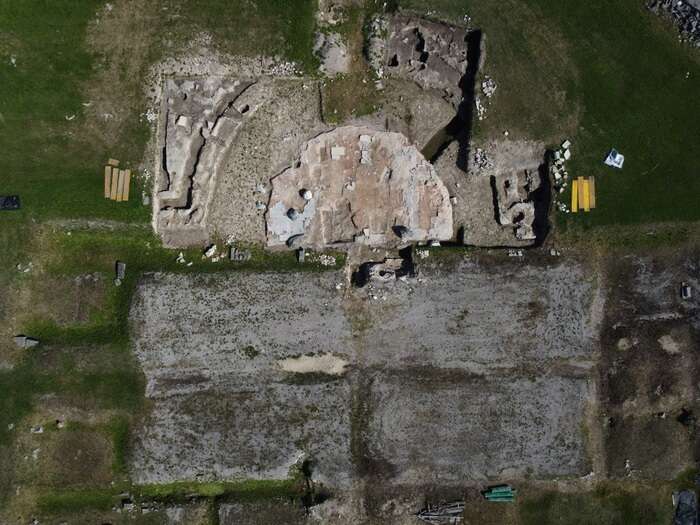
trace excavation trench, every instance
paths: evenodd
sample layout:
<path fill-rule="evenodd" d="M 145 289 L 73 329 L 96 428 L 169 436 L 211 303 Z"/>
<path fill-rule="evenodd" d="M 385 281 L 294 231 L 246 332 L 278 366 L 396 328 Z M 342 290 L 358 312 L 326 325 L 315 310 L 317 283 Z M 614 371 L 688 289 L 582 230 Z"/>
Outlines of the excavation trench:
<path fill-rule="evenodd" d="M 467 68 L 464 75 L 460 81 L 460 88 L 462 92 L 462 99 L 455 116 L 445 127 L 440 129 L 426 144 L 421 153 L 432 163 L 436 161 L 445 149 L 455 140 L 459 141 L 459 153 L 457 163 L 458 167 L 464 171 L 467 170 L 470 143 L 473 125 L 474 102 L 477 76 L 480 68 L 482 37 L 482 33 L 479 29 L 468 33 L 466 37 L 467 45 Z"/>

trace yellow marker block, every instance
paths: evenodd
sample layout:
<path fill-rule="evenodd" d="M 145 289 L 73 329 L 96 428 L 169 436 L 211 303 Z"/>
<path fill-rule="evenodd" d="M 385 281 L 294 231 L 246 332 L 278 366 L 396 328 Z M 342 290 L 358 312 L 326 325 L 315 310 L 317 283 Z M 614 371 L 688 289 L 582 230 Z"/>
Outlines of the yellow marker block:
<path fill-rule="evenodd" d="M 111 188 L 110 193 L 110 199 L 112 200 L 116 200 L 117 196 L 118 177 L 119 171 L 117 168 L 112 168 Z"/>
<path fill-rule="evenodd" d="M 590 212 L 590 203 L 589 182 L 586 178 L 582 181 L 583 189 L 583 201 L 582 205 L 585 212 Z"/>
<path fill-rule="evenodd" d="M 111 167 L 109 166 L 105 166 L 104 173 L 104 197 L 108 199 L 110 198 L 111 182 Z"/>
<path fill-rule="evenodd" d="M 118 180 L 117 191 L 116 199 L 117 203 L 122 201 L 123 193 L 124 182 L 125 172 L 124 170 L 119 170 Z"/>
<path fill-rule="evenodd" d="M 571 213 L 577 213 L 578 209 L 578 183 L 577 179 L 572 181 L 571 200 Z"/>
<path fill-rule="evenodd" d="M 595 176 L 594 178 L 593 176 L 589 178 L 589 194 L 590 208 L 593 209 L 596 207 L 595 185 Z"/>
<path fill-rule="evenodd" d="M 107 164 L 113 167 L 118 167 L 119 164 L 119 160 L 113 159 L 110 158 Z"/>
<path fill-rule="evenodd" d="M 584 180 L 582 176 L 577 178 L 578 182 L 578 201 L 579 209 L 583 209 L 584 193 L 584 183 L 583 185 Z"/>
<path fill-rule="evenodd" d="M 129 196 L 130 184 L 131 173 L 129 169 L 128 168 L 125 172 L 123 188 L 122 199 L 123 201 L 127 201 L 129 200 Z"/>

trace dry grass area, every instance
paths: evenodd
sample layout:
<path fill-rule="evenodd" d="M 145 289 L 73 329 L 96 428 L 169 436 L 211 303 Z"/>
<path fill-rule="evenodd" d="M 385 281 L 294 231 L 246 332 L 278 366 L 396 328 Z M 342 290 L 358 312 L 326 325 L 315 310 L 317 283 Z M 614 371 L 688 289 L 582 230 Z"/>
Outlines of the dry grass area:
<path fill-rule="evenodd" d="M 330 123 L 339 123 L 348 119 L 374 113 L 382 104 L 382 95 L 375 87 L 375 76 L 365 59 L 363 53 L 363 47 L 365 43 L 364 27 L 374 11 L 369 5 L 375 5 L 372 1 L 368 0 L 365 6 L 353 5 L 345 8 L 345 19 L 341 26 L 334 29 L 343 37 L 347 44 L 348 52 L 351 57 L 349 72 L 330 79 L 325 80 L 324 87 L 322 93 L 324 119 Z"/>

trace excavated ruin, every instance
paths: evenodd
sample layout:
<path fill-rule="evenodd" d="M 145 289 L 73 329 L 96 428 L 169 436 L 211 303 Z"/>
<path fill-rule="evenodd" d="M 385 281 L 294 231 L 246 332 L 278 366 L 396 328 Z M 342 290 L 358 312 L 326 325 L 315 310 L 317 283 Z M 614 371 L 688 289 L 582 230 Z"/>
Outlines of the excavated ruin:
<path fill-rule="evenodd" d="M 216 183 L 216 176 L 242 124 L 256 110 L 261 94 L 255 89 L 256 82 L 251 80 L 210 77 L 202 80 L 165 80 L 160 135 L 162 145 L 159 169 L 156 174 L 154 198 L 154 228 L 162 237 L 166 245 L 187 245 L 205 242 L 208 237 L 206 226 L 209 206 Z"/>
<path fill-rule="evenodd" d="M 329 131 L 323 118 L 320 86 L 307 78 L 242 77 L 171 78 L 164 81 L 158 133 L 159 148 L 153 198 L 153 226 L 167 247 L 204 246 L 217 237 L 291 248 L 346 248 L 353 244 L 391 249 L 428 241 L 454 241 L 477 246 L 527 246 L 536 244 L 546 230 L 548 181 L 539 174 L 544 146 L 526 147 L 510 140 L 472 153 L 471 125 L 475 100 L 474 87 L 481 66 L 482 33 L 400 14 L 375 18 L 370 25 L 368 56 L 390 100 L 376 119 L 368 118 L 366 126 L 348 126 Z M 406 98 L 415 101 L 407 115 Z"/>
<path fill-rule="evenodd" d="M 268 246 L 309 247 L 315 248 L 342 247 L 352 243 L 381 247 L 396 247 L 419 241 L 447 240 L 453 237 L 452 208 L 448 192 L 432 166 L 406 137 L 398 133 L 382 132 L 363 127 L 341 127 L 313 138 L 304 145 L 298 163 L 272 179 L 272 192 L 266 217 Z"/>
<path fill-rule="evenodd" d="M 397 15 L 390 18 L 376 18 L 372 24 L 373 34 L 370 40 L 368 54 L 374 68 L 378 73 L 414 81 L 424 89 L 436 89 L 444 92 L 445 96 L 456 108 L 462 100 L 461 80 L 467 71 L 468 59 L 468 33 L 467 29 L 409 16 Z"/>

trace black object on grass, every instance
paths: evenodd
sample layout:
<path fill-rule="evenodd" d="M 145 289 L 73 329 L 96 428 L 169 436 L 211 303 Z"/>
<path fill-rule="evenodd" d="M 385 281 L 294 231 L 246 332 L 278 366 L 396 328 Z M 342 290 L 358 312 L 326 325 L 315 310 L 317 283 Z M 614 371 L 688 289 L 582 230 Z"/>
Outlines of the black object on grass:
<path fill-rule="evenodd" d="M 21 205 L 19 196 L 17 195 L 4 196 L 0 195 L 0 211 L 5 210 L 15 210 L 20 209 Z"/>

